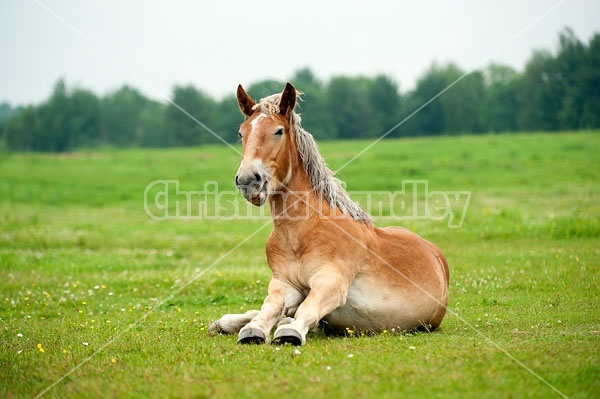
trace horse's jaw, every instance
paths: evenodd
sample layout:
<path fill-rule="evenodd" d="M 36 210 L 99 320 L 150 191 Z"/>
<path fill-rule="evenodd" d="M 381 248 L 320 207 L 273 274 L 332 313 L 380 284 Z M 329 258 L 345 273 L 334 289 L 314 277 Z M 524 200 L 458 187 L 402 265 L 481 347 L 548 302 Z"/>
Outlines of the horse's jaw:
<path fill-rule="evenodd" d="M 248 199 L 249 202 L 256 206 L 260 207 L 264 205 L 266 201 L 267 197 L 266 190 L 263 189 L 259 194 L 252 198 Z"/>

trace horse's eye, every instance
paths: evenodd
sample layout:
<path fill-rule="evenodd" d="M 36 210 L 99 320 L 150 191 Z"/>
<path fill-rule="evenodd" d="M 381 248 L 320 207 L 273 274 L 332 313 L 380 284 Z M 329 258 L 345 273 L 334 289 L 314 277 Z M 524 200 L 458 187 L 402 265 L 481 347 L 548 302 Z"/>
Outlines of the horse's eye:
<path fill-rule="evenodd" d="M 238 139 L 242 139 L 242 135 L 241 132 L 238 132 Z"/>
<path fill-rule="evenodd" d="M 280 129 L 276 131 L 277 132 L 274 134 L 279 136 L 283 134 L 283 128 L 280 128 Z"/>

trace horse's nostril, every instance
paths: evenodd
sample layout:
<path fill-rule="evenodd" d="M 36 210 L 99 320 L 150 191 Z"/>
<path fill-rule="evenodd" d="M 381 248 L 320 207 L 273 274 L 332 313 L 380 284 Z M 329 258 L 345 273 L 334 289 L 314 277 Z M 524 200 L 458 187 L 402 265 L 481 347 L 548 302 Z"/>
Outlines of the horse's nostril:
<path fill-rule="evenodd" d="M 262 185 L 262 181 L 263 179 L 260 173 L 240 173 L 235 176 L 235 183 L 237 187 L 252 186 L 258 186 Z"/>

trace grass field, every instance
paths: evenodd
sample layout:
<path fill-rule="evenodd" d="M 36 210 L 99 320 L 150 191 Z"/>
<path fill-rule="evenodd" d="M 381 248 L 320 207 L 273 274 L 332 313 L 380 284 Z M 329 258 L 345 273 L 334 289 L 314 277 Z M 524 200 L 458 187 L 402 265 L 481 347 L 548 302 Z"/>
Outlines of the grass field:
<path fill-rule="evenodd" d="M 435 243 L 447 254 L 451 272 L 450 311 L 439 330 L 433 333 L 330 337 L 316 331 L 304 347 L 239 346 L 234 336 L 207 336 L 207 326 L 221 315 L 260 307 L 270 274 L 264 257 L 264 242 L 271 228 L 264 220 L 151 220 L 144 211 L 144 189 L 156 179 L 179 180 L 181 190 L 202 190 L 205 181 L 217 181 L 221 189 L 233 189 L 233 178 L 240 156 L 224 146 L 187 149 L 102 151 L 57 155 L 0 153 L 0 398 L 31 398 L 43 392 L 43 398 L 117 397 L 230 398 L 347 398 L 427 397 L 432 398 L 597 398 L 600 386 L 600 132 L 577 133 L 496 135 L 389 140 L 380 143 L 339 172 L 349 191 L 398 190 L 404 180 L 427 180 L 430 190 L 470 190 L 472 195 L 462 228 L 450 229 L 446 220 L 406 220 L 400 223 Z M 336 169 L 370 143 L 359 141 L 320 144 L 332 169 Z M 376 225 L 395 224 L 384 219 Z"/>

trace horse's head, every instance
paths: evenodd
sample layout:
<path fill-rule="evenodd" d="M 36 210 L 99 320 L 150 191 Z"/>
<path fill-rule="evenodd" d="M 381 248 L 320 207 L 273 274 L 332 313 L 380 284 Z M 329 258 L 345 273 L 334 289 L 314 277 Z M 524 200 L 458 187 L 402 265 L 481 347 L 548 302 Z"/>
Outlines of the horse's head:
<path fill-rule="evenodd" d="M 239 132 L 239 136 L 242 141 L 243 149 L 242 161 L 235 178 L 235 182 L 237 187 L 248 201 L 257 206 L 263 206 L 269 194 L 281 189 L 290 180 L 292 172 L 293 137 L 291 133 L 292 125 L 293 110 L 296 103 L 296 91 L 292 83 L 287 83 L 282 93 L 276 97 L 271 97 L 258 104 L 249 96 L 241 85 L 237 88 L 237 98 L 239 106 L 243 114 L 248 117 L 241 125 Z M 280 101 L 266 101 L 269 99 L 277 99 Z"/>

